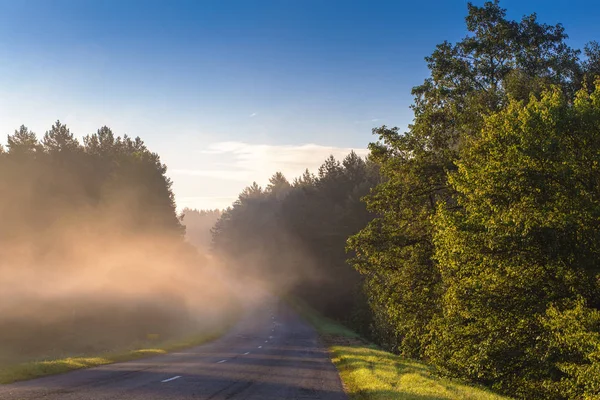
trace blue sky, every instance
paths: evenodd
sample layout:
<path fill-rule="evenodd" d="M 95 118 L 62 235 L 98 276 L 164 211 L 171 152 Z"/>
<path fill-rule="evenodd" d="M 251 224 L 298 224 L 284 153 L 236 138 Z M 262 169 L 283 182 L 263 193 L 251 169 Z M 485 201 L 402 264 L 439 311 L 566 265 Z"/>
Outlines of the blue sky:
<path fill-rule="evenodd" d="M 307 167 L 314 170 L 329 153 L 341 157 L 353 148 L 363 155 L 373 127 L 383 124 L 404 127 L 410 122 L 411 87 L 420 83 L 428 75 L 424 59 L 442 40 L 457 41 L 465 35 L 466 0 L 391 1 L 277 0 L 212 0 L 208 1 L 104 0 L 0 0 L 0 133 L 6 135 L 23 123 L 41 135 L 57 118 L 68 124 L 79 137 L 92 132 L 102 125 L 109 125 L 116 133 L 142 137 L 152 150 L 158 152 L 169 169 L 179 207 L 213 208 L 227 206 L 252 180 L 264 185 L 270 175 L 280 169 L 291 179 Z M 564 23 L 571 47 L 579 47 L 591 40 L 600 40 L 600 2 L 588 0 L 554 1 L 527 1 L 505 0 L 500 3 L 514 19 L 536 11 L 542 23 Z"/>

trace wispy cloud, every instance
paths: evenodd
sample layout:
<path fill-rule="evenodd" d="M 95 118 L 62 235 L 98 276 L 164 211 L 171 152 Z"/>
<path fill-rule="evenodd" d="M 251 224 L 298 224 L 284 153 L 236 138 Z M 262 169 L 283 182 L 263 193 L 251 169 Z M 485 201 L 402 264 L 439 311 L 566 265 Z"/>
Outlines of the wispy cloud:
<path fill-rule="evenodd" d="M 250 114 L 250 116 L 251 118 L 257 116 L 257 113 L 254 113 Z"/>
<path fill-rule="evenodd" d="M 250 184 L 253 180 L 265 185 L 271 175 L 280 170 L 290 180 L 302 174 L 306 168 L 315 171 L 330 154 L 341 160 L 353 149 L 348 147 L 342 147 L 324 146 L 315 144 L 293 145 L 278 145 L 252 144 L 231 141 L 214 143 L 199 151 L 203 155 L 214 159 L 209 165 L 218 165 L 219 169 L 175 169 L 170 172 L 174 174 L 232 180 L 245 182 Z M 367 156 L 368 149 L 354 149 L 359 156 Z"/>

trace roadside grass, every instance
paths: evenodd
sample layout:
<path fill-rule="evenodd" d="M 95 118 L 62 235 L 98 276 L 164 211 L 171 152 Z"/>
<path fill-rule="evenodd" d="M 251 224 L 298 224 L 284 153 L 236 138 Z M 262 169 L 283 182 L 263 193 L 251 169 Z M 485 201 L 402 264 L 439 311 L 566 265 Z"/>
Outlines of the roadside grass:
<path fill-rule="evenodd" d="M 234 324 L 234 318 L 225 325 L 220 328 L 178 339 L 159 341 L 130 349 L 105 353 L 93 356 L 79 356 L 41 360 L 7 365 L 0 365 L 0 384 L 5 384 L 51 375 L 59 374 L 78 369 L 88 368 L 120 362 L 130 361 L 163 354 L 197 346 L 219 338 Z"/>
<path fill-rule="evenodd" d="M 495 394 L 483 388 L 439 377 L 432 373 L 432 369 L 424 363 L 404 358 L 382 350 L 375 345 L 367 342 L 354 332 L 338 323 L 322 316 L 298 299 L 287 299 L 288 303 L 315 327 L 329 348 L 332 360 L 339 372 L 346 391 L 351 399 L 370 400 L 396 399 L 417 400 L 446 400 L 450 399 L 483 400 L 506 400 L 511 398 Z"/>

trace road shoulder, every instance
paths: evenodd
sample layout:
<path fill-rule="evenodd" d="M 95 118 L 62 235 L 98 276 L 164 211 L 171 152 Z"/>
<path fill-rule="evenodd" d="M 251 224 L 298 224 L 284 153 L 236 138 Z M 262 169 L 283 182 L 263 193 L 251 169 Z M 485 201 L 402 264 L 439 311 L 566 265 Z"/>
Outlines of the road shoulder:
<path fill-rule="evenodd" d="M 344 388 L 350 399 L 374 400 L 395 398 L 446 399 L 509 400 L 509 398 L 491 392 L 483 388 L 439 377 L 434 374 L 432 368 L 421 362 L 404 358 L 383 350 L 362 338 L 356 333 L 336 322 L 322 316 L 303 302 L 296 299 L 289 299 L 289 304 L 311 324 L 315 327 L 329 351 L 330 356 L 340 375 Z"/>

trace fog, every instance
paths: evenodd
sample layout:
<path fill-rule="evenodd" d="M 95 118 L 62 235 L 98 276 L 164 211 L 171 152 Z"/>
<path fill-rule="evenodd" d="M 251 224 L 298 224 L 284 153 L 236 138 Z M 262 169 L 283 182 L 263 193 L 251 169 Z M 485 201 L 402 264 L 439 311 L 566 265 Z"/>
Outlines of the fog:
<path fill-rule="evenodd" d="M 182 227 L 177 217 L 170 181 L 158 156 L 147 149 L 141 140 L 115 136 L 105 127 L 86 137 L 82 146 L 64 125 L 57 122 L 40 143 L 34 134 L 23 127 L 9 137 L 7 154 L 0 151 L 0 364 L 63 356 L 94 354 L 149 345 L 194 334 L 222 329 L 238 312 L 238 293 L 232 290 L 229 275 L 220 261 L 185 242 Z"/>
<path fill-rule="evenodd" d="M 152 344 L 193 334 L 218 331 L 233 322 L 243 307 L 260 306 L 261 297 L 268 293 L 284 294 L 299 287 L 300 282 L 309 286 L 303 291 L 315 299 L 324 293 L 337 300 L 336 291 L 320 291 L 320 282 L 340 280 L 339 272 L 326 274 L 307 249 L 307 242 L 273 219 L 270 203 L 249 197 L 250 208 L 238 206 L 221 225 L 217 252 L 209 252 L 210 230 L 220 212 L 198 213 L 212 221 L 203 228 L 189 226 L 188 237 L 200 242 L 196 247 L 184 240 L 184 229 L 177 213 L 171 182 L 158 155 L 149 151 L 140 138 L 116 137 L 109 128 L 103 127 L 80 143 L 64 124 L 57 121 L 40 142 L 34 133 L 23 126 L 7 139 L 7 152 L 0 151 L 0 364 L 76 355 L 93 355 Z"/>
<path fill-rule="evenodd" d="M 214 328 L 227 319 L 229 313 L 235 312 L 235 305 L 225 271 L 219 271 L 215 260 L 186 246 L 177 238 L 154 235 L 119 234 L 103 221 L 85 221 L 84 226 L 97 226 L 103 228 L 80 233 L 81 222 L 48 231 L 40 239 L 54 251 L 39 257 L 37 245 L 19 239 L 3 248 L 0 268 L 0 353 L 7 357 L 52 354 L 58 352 L 76 352 L 111 349 L 146 339 L 148 334 L 169 338 L 207 328 Z"/>

